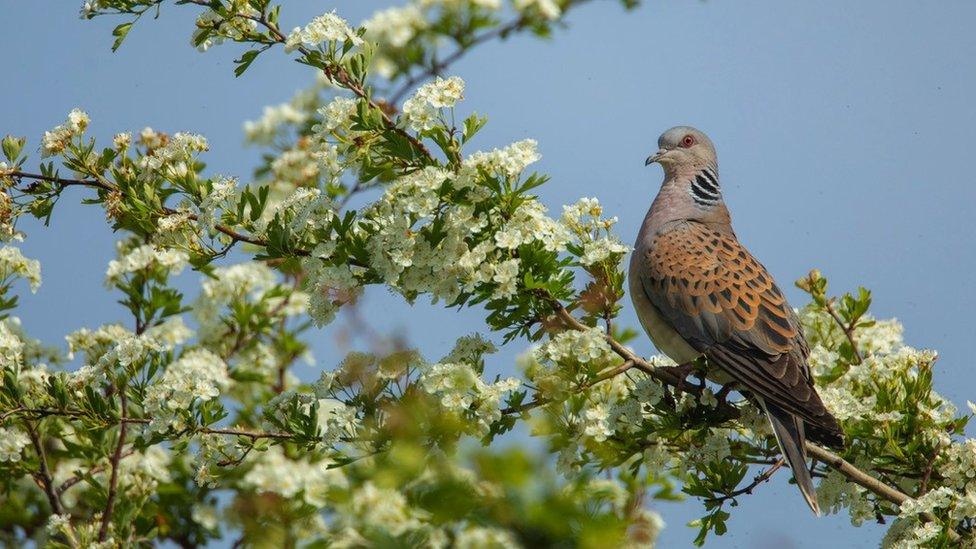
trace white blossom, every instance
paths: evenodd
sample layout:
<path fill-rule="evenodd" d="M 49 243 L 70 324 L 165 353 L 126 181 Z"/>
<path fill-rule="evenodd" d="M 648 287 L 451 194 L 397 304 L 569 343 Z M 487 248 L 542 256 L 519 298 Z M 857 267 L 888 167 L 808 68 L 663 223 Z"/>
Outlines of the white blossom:
<path fill-rule="evenodd" d="M 356 100 L 346 97 L 339 97 L 335 98 L 328 104 L 318 109 L 317 113 L 321 116 L 322 122 L 314 126 L 312 130 L 320 134 L 320 139 L 324 139 L 330 134 L 340 129 L 346 130 L 351 123 L 352 117 L 356 114 L 358 103 Z"/>
<path fill-rule="evenodd" d="M 347 480 L 339 468 L 330 468 L 331 462 L 327 460 L 312 462 L 305 460 L 293 460 L 285 456 L 280 447 L 276 446 L 259 455 L 250 471 L 243 478 L 244 486 L 256 491 L 276 493 L 286 498 L 291 498 L 301 494 L 303 501 L 316 507 L 323 507 L 326 502 L 325 497 L 328 490 L 334 488 L 346 488 Z"/>
<path fill-rule="evenodd" d="M 453 546 L 457 549 L 515 549 L 521 547 L 514 536 L 509 532 L 500 528 L 476 526 L 470 526 L 459 533 Z"/>
<path fill-rule="evenodd" d="M 237 180 L 230 178 L 218 177 L 213 181 L 211 191 L 204 196 L 199 206 L 199 212 L 198 221 L 202 230 L 207 234 L 211 235 L 215 233 L 215 229 L 219 218 L 219 210 L 230 208 L 237 194 Z"/>
<path fill-rule="evenodd" d="M 54 156 L 62 153 L 67 147 L 72 139 L 84 133 L 90 123 L 90 119 L 86 113 L 76 108 L 71 111 L 65 124 L 60 125 L 44 133 L 41 147 L 42 157 Z"/>
<path fill-rule="evenodd" d="M 464 88 L 464 81 L 456 75 L 446 79 L 438 77 L 433 81 L 423 85 L 417 91 L 414 96 L 405 101 L 402 109 L 403 117 L 411 129 L 418 132 L 431 129 L 438 121 L 440 109 L 447 108 L 452 108 L 463 98 Z"/>
<path fill-rule="evenodd" d="M 502 177 L 516 177 L 524 171 L 527 166 L 542 159 L 537 149 L 537 142 L 532 139 L 526 139 L 512 144 L 502 149 L 495 149 L 489 152 L 477 152 L 470 155 L 464 162 L 464 166 L 470 170 L 485 169 L 491 176 Z"/>
<path fill-rule="evenodd" d="M 376 12 L 360 26 L 365 28 L 365 39 L 395 48 L 403 47 L 416 36 L 417 32 L 426 28 L 427 22 L 418 6 L 410 4 L 402 7 L 390 7 Z"/>
<path fill-rule="evenodd" d="M 250 35 L 257 27 L 257 22 L 253 19 L 260 14 L 257 10 L 248 4 L 246 0 L 230 0 L 228 8 L 229 15 L 225 16 L 212 10 L 207 10 L 200 14 L 196 21 L 197 30 L 192 35 L 191 42 L 202 52 L 207 51 L 210 47 L 223 43 L 225 39 L 240 41 Z"/>
<path fill-rule="evenodd" d="M 0 462 L 16 462 L 21 460 L 21 452 L 23 448 L 30 444 L 30 440 L 26 434 L 20 430 L 0 427 Z"/>
<path fill-rule="evenodd" d="M 518 10 L 525 12 L 534 9 L 545 18 L 549 20 L 556 20 L 561 16 L 562 10 L 559 5 L 555 0 L 513 0 L 514 7 Z"/>
<path fill-rule="evenodd" d="M 349 26 L 347 22 L 333 12 L 316 17 L 303 28 L 297 27 L 288 35 L 285 46 L 286 52 L 291 52 L 303 46 L 313 48 L 328 42 L 344 42 L 348 40 L 354 45 L 361 45 L 363 41 Z"/>
<path fill-rule="evenodd" d="M 246 138 L 249 142 L 263 144 L 271 144 L 283 126 L 298 126 L 305 123 L 309 117 L 308 112 L 300 105 L 295 106 L 299 99 L 304 99 L 304 95 L 300 94 L 291 102 L 264 107 L 261 117 L 256 120 L 249 120 L 244 123 L 244 131 Z"/>
<path fill-rule="evenodd" d="M 188 263 L 189 257 L 185 252 L 168 249 L 162 249 L 146 244 L 126 251 L 121 246 L 119 251 L 125 253 L 118 259 L 110 261 L 106 273 L 106 284 L 112 284 L 120 282 L 124 275 L 135 273 L 152 268 L 160 268 L 166 271 L 171 275 L 178 275 Z"/>
<path fill-rule="evenodd" d="M 220 357 L 205 349 L 196 349 L 187 352 L 179 359 L 168 366 L 160 379 L 151 384 L 146 391 L 145 407 L 148 415 L 152 418 L 151 427 L 157 431 L 164 432 L 171 428 L 179 428 L 185 423 L 181 412 L 187 412 L 195 401 L 207 401 L 218 397 L 221 391 L 226 389 L 230 383 L 226 365 Z"/>
<path fill-rule="evenodd" d="M 41 283 L 40 261 L 29 259 L 23 256 L 19 248 L 12 246 L 4 246 L 0 248 L 0 280 L 5 280 L 9 277 L 16 276 L 26 279 L 32 292 L 36 292 Z"/>

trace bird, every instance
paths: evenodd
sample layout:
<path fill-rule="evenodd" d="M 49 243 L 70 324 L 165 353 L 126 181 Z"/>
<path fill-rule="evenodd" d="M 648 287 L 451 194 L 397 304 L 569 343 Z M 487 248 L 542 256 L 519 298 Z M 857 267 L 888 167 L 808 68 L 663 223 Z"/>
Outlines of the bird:
<path fill-rule="evenodd" d="M 821 515 L 815 489 L 806 462 L 805 439 L 836 448 L 843 447 L 843 431 L 837 420 L 826 408 L 816 390 L 808 362 L 809 349 L 796 314 L 767 270 L 738 240 L 720 187 L 716 151 L 712 142 L 703 132 L 688 126 L 678 126 L 665 131 L 658 140 L 659 150 L 647 158 L 644 165 L 660 164 L 664 171 L 664 180 L 643 221 L 636 240 L 629 268 L 629 290 L 639 321 L 657 349 L 675 361 L 682 380 L 704 356 L 707 379 L 724 385 L 723 390 L 734 388 L 761 407 L 770 422 L 774 436 L 804 498 L 815 515 Z"/>

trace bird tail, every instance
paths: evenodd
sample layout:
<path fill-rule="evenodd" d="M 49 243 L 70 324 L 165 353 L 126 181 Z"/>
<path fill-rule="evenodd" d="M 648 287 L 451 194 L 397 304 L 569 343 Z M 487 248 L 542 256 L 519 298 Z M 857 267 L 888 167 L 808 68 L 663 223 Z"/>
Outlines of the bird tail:
<path fill-rule="evenodd" d="M 767 404 L 761 398 L 760 403 L 765 411 L 773 429 L 774 435 L 785 458 L 792 471 L 797 484 L 805 500 L 816 516 L 820 516 L 821 512 L 817 501 L 815 488 L 806 463 L 806 455 L 804 447 L 805 436 L 803 420 L 773 404 Z"/>

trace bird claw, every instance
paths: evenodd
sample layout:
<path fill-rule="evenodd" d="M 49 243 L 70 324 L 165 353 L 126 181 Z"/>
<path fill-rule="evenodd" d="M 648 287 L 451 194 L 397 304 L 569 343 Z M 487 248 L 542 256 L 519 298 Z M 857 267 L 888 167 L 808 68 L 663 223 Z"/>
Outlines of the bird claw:
<path fill-rule="evenodd" d="M 697 365 L 695 361 L 691 361 L 674 366 L 663 367 L 663 369 L 670 372 L 678 378 L 678 382 L 676 383 L 674 388 L 676 393 L 681 393 L 685 392 L 687 377 L 696 370 Z M 704 385 L 704 377 L 701 377 L 701 384 Z"/>
<path fill-rule="evenodd" d="M 732 381 L 722 386 L 715 396 L 718 401 L 723 401 L 727 397 L 729 393 L 737 387 L 737 382 Z"/>

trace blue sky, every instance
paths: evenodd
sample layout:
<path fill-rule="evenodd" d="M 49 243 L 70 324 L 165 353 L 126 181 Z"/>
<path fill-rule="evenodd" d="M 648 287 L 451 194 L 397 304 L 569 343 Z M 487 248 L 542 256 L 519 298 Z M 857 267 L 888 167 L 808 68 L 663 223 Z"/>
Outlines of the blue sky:
<path fill-rule="evenodd" d="M 940 350 L 935 386 L 959 405 L 976 398 L 969 346 L 976 335 L 970 312 L 976 309 L 973 176 L 970 166 L 976 137 L 976 35 L 972 31 L 976 4 L 959 0 L 925 4 L 910 2 L 651 1 L 627 14 L 614 2 L 603 0 L 578 9 L 550 43 L 520 36 L 476 50 L 453 68 L 468 84 L 464 109 L 489 115 L 490 122 L 473 146 L 486 149 L 531 136 L 539 141 L 543 159 L 535 168 L 553 177 L 540 195 L 554 209 L 581 196 L 597 196 L 620 221 L 618 231 L 630 242 L 661 179 L 660 168 L 642 166 L 662 130 L 678 124 L 692 124 L 709 133 L 718 149 L 723 187 L 739 238 L 765 263 L 796 306 L 804 301 L 791 282 L 816 266 L 828 276 L 835 292 L 863 285 L 874 290 L 876 315 L 901 319 L 909 344 Z M 8 22 L 1 37 L 6 83 L 0 87 L 0 132 L 28 136 L 35 152 L 43 131 L 62 122 L 69 109 L 80 106 L 92 115 L 92 132 L 102 139 L 149 125 L 164 131 L 192 130 L 208 136 L 212 150 L 206 157 L 212 172 L 249 178 L 259 152 L 243 146 L 241 121 L 259 116 L 262 105 L 284 101 L 311 80 L 309 71 L 274 52 L 262 57 L 243 78 L 234 79 L 232 59 L 240 53 L 230 44 L 201 55 L 188 45 L 194 9 L 166 7 L 159 21 L 143 20 L 117 54 L 110 53 L 112 20 L 80 21 L 75 2 L 20 2 L 6 7 Z M 101 283 L 115 241 L 99 210 L 80 205 L 81 191 L 67 191 L 49 229 L 26 222 L 25 254 L 43 261 L 44 283 L 37 295 L 23 295 L 19 315 L 29 333 L 53 344 L 63 344 L 63 335 L 78 328 L 127 318 Z M 852 527 L 845 515 L 814 519 L 783 473 L 735 508 L 728 535 L 711 540 L 711 547 L 766 547 L 877 546 L 884 527 Z M 479 311 L 448 311 L 420 303 L 412 307 L 381 288 L 369 290 L 361 312 L 382 331 L 403 333 L 433 359 L 443 355 L 457 336 L 484 329 Z M 355 23 L 390 3 L 367 0 L 289 2 L 283 10 L 283 26 L 289 28 L 332 8 Z M 660 546 L 687 547 L 694 533 L 682 525 L 699 514 L 700 504 L 693 501 L 657 506 L 668 524 Z M 309 378 L 338 359 L 336 329 L 312 333 L 318 365 L 298 367 Z M 497 354 L 490 367 L 506 373 L 518 348 Z M 189 271 L 181 282 L 191 291 L 200 276 Z M 644 355 L 654 352 L 648 340 L 634 344 Z M 622 321 L 638 325 L 628 306 Z"/>

